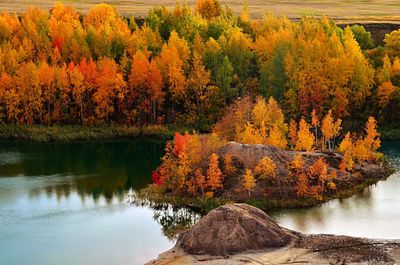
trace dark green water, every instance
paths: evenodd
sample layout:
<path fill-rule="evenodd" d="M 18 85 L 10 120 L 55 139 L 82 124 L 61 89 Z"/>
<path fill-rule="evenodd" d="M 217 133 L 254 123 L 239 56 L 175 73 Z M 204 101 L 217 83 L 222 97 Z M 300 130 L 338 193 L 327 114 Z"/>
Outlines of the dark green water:
<path fill-rule="evenodd" d="M 142 264 L 173 246 L 174 241 L 170 239 L 175 227 L 182 223 L 193 222 L 198 217 L 183 209 L 153 209 L 132 206 L 125 201 L 130 191 L 143 187 L 151 181 L 150 173 L 159 164 L 163 151 L 163 144 L 147 142 L 122 141 L 105 143 L 42 144 L 20 143 L 0 143 L 0 265 L 125 265 Z M 380 238 L 400 238 L 400 231 L 398 225 L 400 218 L 400 173 L 395 173 L 386 181 L 381 182 L 362 193 L 345 200 L 335 200 L 310 209 L 273 213 L 274 218 L 280 223 L 290 228 L 309 233 L 329 233 Z M 400 169 L 400 143 L 386 143 L 383 149 L 396 167 Z"/>

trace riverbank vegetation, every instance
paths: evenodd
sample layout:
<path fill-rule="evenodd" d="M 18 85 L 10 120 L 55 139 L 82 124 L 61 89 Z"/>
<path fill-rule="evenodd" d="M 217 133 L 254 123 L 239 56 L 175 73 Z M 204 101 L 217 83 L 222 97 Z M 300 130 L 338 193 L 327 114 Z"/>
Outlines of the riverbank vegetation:
<path fill-rule="evenodd" d="M 175 133 L 179 132 L 183 133 L 189 129 L 186 128 L 182 128 L 174 126 L 158 125 L 146 125 L 141 127 L 116 125 L 104 126 L 90 126 L 68 125 L 43 126 L 41 125 L 18 125 L 0 124 L 0 139 L 9 140 L 39 142 L 60 142 L 83 141 L 109 140 L 124 139 L 151 139 L 163 141 L 173 139 Z"/>
<path fill-rule="evenodd" d="M 267 15 L 262 20 L 251 20 L 248 5 L 244 5 L 242 14 L 237 16 L 214 0 L 208 1 L 199 0 L 194 9 L 178 4 L 172 12 L 162 6 L 152 9 L 141 24 L 137 24 L 135 19 L 121 17 L 112 6 L 105 4 L 96 5 L 85 16 L 81 16 L 72 8 L 58 3 L 50 10 L 30 8 L 19 16 L 4 11 L 0 17 L 0 121 L 5 124 L 58 126 L 70 125 L 139 127 L 150 125 L 170 124 L 206 131 L 219 119 L 225 107 L 248 95 L 253 99 L 260 95 L 266 98 L 273 96 L 282 107 L 285 121 L 304 119 L 310 123 L 312 110 L 321 119 L 330 109 L 332 117 L 347 120 L 349 125 L 362 123 L 373 114 L 382 126 L 397 123 L 400 116 L 399 107 L 400 64 L 396 31 L 386 36 L 383 47 L 375 47 L 368 33 L 362 28 L 354 26 L 341 29 L 328 19 L 303 18 L 300 22 L 293 22 L 283 17 Z"/>

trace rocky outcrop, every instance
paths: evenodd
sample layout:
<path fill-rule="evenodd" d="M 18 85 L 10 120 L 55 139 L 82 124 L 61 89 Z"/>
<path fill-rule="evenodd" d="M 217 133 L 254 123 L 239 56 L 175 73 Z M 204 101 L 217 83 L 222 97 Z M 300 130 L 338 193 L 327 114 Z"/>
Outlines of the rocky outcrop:
<path fill-rule="evenodd" d="M 181 248 L 188 253 L 193 254 L 202 254 L 219 255 L 224 256 L 250 250 L 257 250 L 261 249 L 282 247 L 287 245 L 298 239 L 298 234 L 287 229 L 281 227 L 274 222 L 271 218 L 258 208 L 244 204 L 228 204 L 213 210 L 204 217 L 193 227 L 181 235 L 177 242 L 177 246 Z"/>
<path fill-rule="evenodd" d="M 355 161 L 351 171 L 346 171 L 340 170 L 340 165 L 343 159 L 342 154 L 331 152 L 316 151 L 310 152 L 301 152 L 289 150 L 284 150 L 271 145 L 251 144 L 243 144 L 235 142 L 229 142 L 218 150 L 217 154 L 222 158 L 229 154 L 233 159 L 238 170 L 234 176 L 229 176 L 224 179 L 224 189 L 217 196 L 237 202 L 243 202 L 248 199 L 248 195 L 243 187 L 241 178 L 244 174 L 244 169 L 249 169 L 254 170 L 261 159 L 268 157 L 272 159 L 275 164 L 277 169 L 275 178 L 267 180 L 258 179 L 254 188 L 251 193 L 251 199 L 268 202 L 274 200 L 280 202 L 286 202 L 293 207 L 303 206 L 299 200 L 297 194 L 296 179 L 297 175 L 293 175 L 290 171 L 291 164 L 295 155 L 301 154 L 304 165 L 305 172 L 322 157 L 327 163 L 329 175 L 335 177 L 331 179 L 337 189 L 333 190 L 325 187 L 323 194 L 325 200 L 339 197 L 337 192 L 344 192 L 339 196 L 345 196 L 350 193 L 355 187 L 378 181 L 388 176 L 387 165 L 376 161 L 362 162 Z M 309 182 L 310 188 L 314 185 L 314 189 L 318 189 L 318 181 Z M 204 166 L 204 170 L 207 170 L 208 160 L 206 160 Z M 314 204 L 318 204 L 319 201 L 314 198 Z M 274 207 L 283 207 L 279 205 Z"/>
<path fill-rule="evenodd" d="M 153 265 L 176 264 L 213 264 L 325 264 L 398 264 L 400 260 L 400 241 L 373 240 L 343 236 L 327 235 L 306 235 L 281 227 L 262 211 L 254 207 L 244 204 L 229 204 L 218 208 L 212 211 L 190 229 L 183 233 L 174 248 L 160 255 L 158 259 L 147 263 Z"/>
<path fill-rule="evenodd" d="M 293 159 L 294 155 L 299 153 L 298 151 L 284 150 L 271 145 L 251 144 L 243 144 L 231 141 L 219 150 L 219 156 L 231 155 L 239 160 L 245 168 L 255 168 L 258 162 L 265 157 L 269 157 L 277 164 L 278 174 L 285 175 L 288 173 L 287 166 Z M 303 152 L 299 152 L 304 155 L 302 156 L 306 166 L 310 166 L 318 159 L 322 157 L 331 165 L 333 170 L 337 169 L 342 159 L 342 154 L 316 151 L 311 153 Z"/>

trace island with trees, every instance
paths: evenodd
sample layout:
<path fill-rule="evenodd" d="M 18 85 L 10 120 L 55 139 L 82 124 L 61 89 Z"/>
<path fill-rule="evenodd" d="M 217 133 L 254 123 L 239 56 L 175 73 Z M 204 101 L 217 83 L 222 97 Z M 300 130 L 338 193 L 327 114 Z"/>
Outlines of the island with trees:
<path fill-rule="evenodd" d="M 346 197 L 363 188 L 388 176 L 390 170 L 381 153 L 377 152 L 380 145 L 379 133 L 377 131 L 375 118 L 369 117 L 366 123 L 364 132 L 359 135 L 350 132 L 341 133 L 342 120 L 333 118 L 330 110 L 320 121 L 313 109 L 310 125 L 303 117 L 299 121 L 291 120 L 289 125 L 285 122 L 284 115 L 277 102 L 272 97 L 267 101 L 259 96 L 254 102 L 249 98 L 240 99 L 228 109 L 226 113 L 215 126 L 212 134 L 176 133 L 173 141 L 167 143 L 162 163 L 152 174 L 154 184 L 135 194 L 133 200 L 143 201 L 147 200 L 161 204 L 167 202 L 177 205 L 194 207 L 204 211 L 228 202 L 246 202 L 264 209 L 290 207 L 311 206 L 329 199 Z"/>

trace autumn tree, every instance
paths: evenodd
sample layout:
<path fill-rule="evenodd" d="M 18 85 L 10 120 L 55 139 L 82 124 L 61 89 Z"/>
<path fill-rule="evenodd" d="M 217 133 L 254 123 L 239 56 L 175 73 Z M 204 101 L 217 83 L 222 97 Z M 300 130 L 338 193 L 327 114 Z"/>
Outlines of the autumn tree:
<path fill-rule="evenodd" d="M 281 148 L 285 148 L 287 144 L 286 136 L 287 130 L 287 125 L 284 120 L 284 116 L 282 111 L 277 102 L 271 97 L 267 104 L 264 98 L 258 97 L 253 107 L 248 121 L 241 125 L 239 124 L 236 129 L 237 133 L 237 138 L 240 142 L 252 144 L 270 144 Z"/>
<path fill-rule="evenodd" d="M 251 88 L 252 73 L 255 71 L 253 62 L 255 59 L 255 54 L 251 48 L 253 44 L 252 40 L 250 36 L 244 33 L 238 28 L 233 28 L 228 36 L 219 38 L 219 43 L 223 52 L 228 58 L 233 67 L 234 71 L 233 72 L 234 82 L 236 82 L 238 87 L 238 94 L 242 96 L 246 94 Z"/>
<path fill-rule="evenodd" d="M 265 142 L 265 138 L 263 138 L 259 131 L 253 127 L 255 126 L 249 122 L 248 122 L 243 126 L 242 126 L 240 130 L 237 134 L 236 138 L 238 142 L 246 144 L 262 144 Z"/>
<path fill-rule="evenodd" d="M 162 109 L 162 105 L 164 98 L 164 94 L 162 90 L 163 84 L 162 76 L 155 61 L 149 61 L 146 54 L 144 52 L 138 51 L 133 57 L 131 71 L 129 77 L 127 98 L 126 101 L 128 111 L 127 115 L 130 121 L 140 120 L 142 123 L 148 121 L 147 117 L 151 117 L 150 119 L 153 124 L 157 121 L 157 111 Z M 133 109 L 129 107 L 133 105 Z"/>
<path fill-rule="evenodd" d="M 50 13 L 49 23 L 49 33 L 53 49 L 55 49 L 60 55 L 65 61 L 71 60 L 76 63 L 78 63 L 90 53 L 86 40 L 86 33 L 80 21 L 78 12 L 70 6 L 65 6 L 60 2 L 55 4 Z"/>
<path fill-rule="evenodd" d="M 176 188 L 180 190 L 183 190 L 185 186 L 187 177 L 188 177 L 189 173 L 191 173 L 192 169 L 190 165 L 190 162 L 186 153 L 187 152 L 180 152 L 178 156 L 178 161 L 176 171 L 174 175 L 176 179 L 177 184 Z"/>
<path fill-rule="evenodd" d="M 307 195 L 309 194 L 309 190 L 308 185 L 309 187 L 309 182 L 307 174 L 304 172 L 302 172 L 298 174 L 296 189 L 297 189 L 296 193 L 298 197 L 302 197 Z"/>
<path fill-rule="evenodd" d="M 350 133 L 348 132 L 342 141 L 339 146 L 339 150 L 342 154 L 343 152 L 343 158 L 341 163 L 340 166 L 339 166 L 342 171 L 351 170 L 353 166 L 353 160 L 354 150 L 353 152 L 354 146 L 353 141 L 351 137 L 350 138 Z"/>
<path fill-rule="evenodd" d="M 318 129 L 320 126 L 320 122 L 315 109 L 314 108 L 311 114 L 311 125 L 314 131 L 315 140 L 319 139 L 318 138 Z"/>
<path fill-rule="evenodd" d="M 248 192 L 249 198 L 252 190 L 253 191 L 254 188 L 256 184 L 256 181 L 252 173 L 252 170 L 248 169 L 245 170 L 245 175 L 244 175 L 242 180 L 242 184 L 245 190 L 249 191 Z"/>
<path fill-rule="evenodd" d="M 2 73 L 0 77 L 0 101 L 2 114 L 1 115 L 2 121 L 18 122 L 19 116 L 21 111 L 19 105 L 20 101 L 20 97 L 13 81 L 12 77 L 6 73 Z"/>
<path fill-rule="evenodd" d="M 296 150 L 304 150 L 308 152 L 312 150 L 315 139 L 313 134 L 310 131 L 310 125 L 306 122 L 304 118 L 302 118 L 299 123 L 299 128 L 297 134 L 297 139 L 296 144 L 295 146 Z"/>
<path fill-rule="evenodd" d="M 291 162 L 290 160 L 289 167 L 289 176 L 293 177 L 295 179 L 296 183 L 296 193 L 298 197 L 300 197 L 308 195 L 309 189 L 309 178 L 307 173 L 305 170 L 305 165 L 304 160 L 301 154 L 297 153 L 292 156 L 294 157 L 293 158 Z"/>
<path fill-rule="evenodd" d="M 34 63 L 30 62 L 22 65 L 17 71 L 15 76 L 15 80 L 17 91 L 17 95 L 21 98 L 18 100 L 20 105 L 16 108 L 19 108 L 20 115 L 17 116 L 18 122 L 22 124 L 33 124 L 36 119 L 40 119 L 40 115 L 42 114 L 43 101 L 42 92 L 41 88 L 39 84 L 39 79 L 38 70 Z"/>
<path fill-rule="evenodd" d="M 174 136 L 173 143 L 173 151 L 175 154 L 179 156 L 182 152 L 187 152 L 188 146 L 192 137 L 186 132 L 185 134 L 181 134 L 177 132 L 176 132 Z"/>
<path fill-rule="evenodd" d="M 83 24 L 87 31 L 86 39 L 87 39 L 88 46 L 92 53 L 94 58 L 100 58 L 104 56 L 119 60 L 125 52 L 131 31 L 120 15 L 119 17 L 117 10 L 113 6 L 106 4 L 98 4 L 89 10 L 86 16 L 85 16 Z"/>
<path fill-rule="evenodd" d="M 380 84 L 377 91 L 378 102 L 381 107 L 384 108 L 392 101 L 395 97 L 394 97 L 397 91 L 396 87 L 394 86 L 390 80 L 388 81 L 386 81 Z"/>
<path fill-rule="evenodd" d="M 168 93 L 173 103 L 177 103 L 184 98 L 186 91 L 187 86 L 186 81 L 185 70 L 186 70 L 189 57 L 189 48 L 187 42 L 179 37 L 176 32 L 172 32 L 167 44 L 164 44 L 158 58 L 158 64 L 166 84 L 168 87 Z"/>
<path fill-rule="evenodd" d="M 290 147 L 294 149 L 297 141 L 297 125 L 296 121 L 292 119 L 290 122 L 289 126 L 288 139 L 289 137 Z"/>
<path fill-rule="evenodd" d="M 208 111 L 212 104 L 212 98 L 217 92 L 217 88 L 210 85 L 210 79 L 211 73 L 204 68 L 200 54 L 195 53 L 193 57 L 192 66 L 187 80 L 188 90 L 188 96 L 185 102 L 186 108 L 189 112 L 188 114 L 199 119 L 207 117 Z M 189 101 L 191 95 L 193 96 L 194 102 Z"/>
<path fill-rule="evenodd" d="M 303 154 L 297 153 L 295 154 L 294 155 L 292 161 L 290 163 L 290 169 L 297 170 L 303 170 L 304 168 L 304 161 L 302 155 Z"/>
<path fill-rule="evenodd" d="M 99 123 L 109 123 L 110 117 L 114 112 L 116 107 L 116 103 L 120 102 L 124 99 L 126 92 L 126 84 L 122 76 L 118 71 L 115 61 L 107 58 L 104 58 L 98 62 L 98 69 L 95 81 L 96 85 L 96 89 L 93 95 L 93 100 L 96 105 L 95 110 Z"/>
<path fill-rule="evenodd" d="M 236 168 L 234 164 L 232 155 L 228 154 L 224 156 L 224 173 L 227 175 L 231 174 L 236 172 Z"/>
<path fill-rule="evenodd" d="M 85 98 L 87 97 L 87 93 L 89 88 L 88 84 L 84 82 L 84 77 L 79 68 L 72 63 L 71 63 L 68 68 L 68 74 L 73 97 L 76 104 L 79 108 L 79 115 L 81 122 L 82 126 L 83 125 L 85 124 L 84 115 L 84 110 Z"/>
<path fill-rule="evenodd" d="M 260 176 L 258 178 L 266 180 L 271 178 L 275 178 L 275 177 L 277 173 L 277 167 L 274 161 L 269 157 L 263 157 L 258 163 L 255 169 L 255 173 Z"/>
<path fill-rule="evenodd" d="M 369 117 L 367 122 L 365 126 L 365 130 L 366 134 L 364 138 L 364 143 L 367 149 L 368 154 L 369 158 L 372 158 L 377 149 L 381 146 L 381 142 L 379 138 L 380 134 L 377 131 L 377 123 L 374 117 Z"/>
<path fill-rule="evenodd" d="M 204 18 L 209 19 L 216 17 L 220 14 L 221 10 L 220 4 L 218 0 L 197 0 L 196 3 L 196 11 L 200 13 Z"/>
<path fill-rule="evenodd" d="M 195 185 L 200 189 L 202 197 L 204 197 L 204 191 L 206 188 L 206 179 L 202 172 L 202 171 L 199 167 L 195 172 Z"/>
<path fill-rule="evenodd" d="M 288 127 L 284 120 L 285 118 L 283 113 L 276 100 L 271 96 L 268 101 L 267 110 L 268 119 L 270 128 L 269 135 L 267 142 L 272 145 L 274 145 L 281 148 L 285 148 L 287 144 L 286 135 Z"/>
<path fill-rule="evenodd" d="M 323 137 L 322 142 L 322 150 L 324 150 L 327 144 L 329 152 L 332 152 L 334 148 L 335 144 L 335 139 L 338 135 L 341 129 L 341 123 L 342 123 L 341 119 L 334 120 L 332 116 L 332 112 L 328 110 L 328 113 L 327 113 L 322 121 L 321 131 Z"/>
<path fill-rule="evenodd" d="M 49 65 L 45 62 L 43 62 L 39 65 L 38 72 L 38 80 L 41 92 L 42 92 L 43 104 L 44 104 L 41 116 L 41 120 L 44 124 L 51 125 L 52 121 L 51 112 L 52 114 L 52 106 L 55 100 L 56 95 L 55 82 L 55 73 L 54 68 Z"/>
<path fill-rule="evenodd" d="M 223 187 L 222 180 L 222 173 L 219 167 L 219 160 L 218 162 L 219 156 L 214 153 L 210 155 L 209 162 L 209 166 L 207 172 L 207 184 L 209 188 L 213 191 L 215 191 L 222 188 Z"/>
<path fill-rule="evenodd" d="M 318 184 L 321 188 L 321 192 L 323 191 L 325 183 L 328 179 L 328 166 L 324 158 L 319 158 L 311 165 L 309 169 L 312 176 L 314 176 L 317 180 Z"/>

